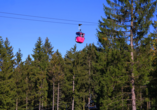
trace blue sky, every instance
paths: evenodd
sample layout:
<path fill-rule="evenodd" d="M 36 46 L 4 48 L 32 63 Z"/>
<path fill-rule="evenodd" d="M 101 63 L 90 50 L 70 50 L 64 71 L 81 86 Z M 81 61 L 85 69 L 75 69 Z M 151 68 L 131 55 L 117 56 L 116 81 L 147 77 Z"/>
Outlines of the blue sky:
<path fill-rule="evenodd" d="M 78 51 L 79 50 L 83 49 L 86 45 L 87 44 L 92 43 L 97 44 L 96 31 L 97 27 L 98 29 L 98 24 L 90 25 L 85 25 L 84 23 L 80 22 L 71 22 L 55 20 L 37 18 L 21 16 L 10 15 L 8 14 L 0 13 L 0 16 L 4 16 L 20 18 L 34 19 L 50 21 L 69 23 L 72 23 L 77 24 L 75 25 L 65 24 L 53 23 L 45 22 L 31 21 L 15 19 L 5 18 L 0 17 L 0 35 L 5 41 L 6 37 L 9 39 L 11 46 L 13 46 L 13 49 L 14 55 L 18 50 L 20 48 L 23 55 L 22 59 L 23 61 L 27 58 L 28 54 L 32 54 L 33 52 L 33 48 L 35 48 L 35 44 L 37 41 L 38 37 L 42 37 L 41 38 L 44 44 L 46 37 L 48 37 L 55 51 L 58 49 L 60 53 L 61 53 L 63 57 L 66 53 L 66 51 L 70 50 L 74 45 L 77 44 L 77 47 Z M 106 1 L 104 0 L 99 0 L 99 2 L 96 0 L 0 0 L 0 12 L 5 12 L 21 14 L 37 16 L 56 18 L 63 19 L 92 22 L 98 23 L 98 20 L 101 19 L 101 16 L 104 16 L 103 5 Z M 78 25 L 79 23 L 84 24 L 81 26 L 82 32 L 86 33 L 85 34 L 85 42 L 82 44 L 78 44 L 74 41 L 76 36 L 75 34 L 78 30 Z"/>
<path fill-rule="evenodd" d="M 51 43 L 54 48 L 54 51 L 59 50 L 63 57 L 69 49 L 70 50 L 75 44 L 77 45 L 77 50 L 79 50 L 83 49 L 86 45 L 86 44 L 93 43 L 97 45 L 96 29 L 98 28 L 98 20 L 101 20 L 101 16 L 105 17 L 104 11 L 103 8 L 103 4 L 107 5 L 105 0 L 0 0 L 0 12 L 5 12 L 21 14 L 46 17 L 54 18 L 81 21 L 93 22 L 97 24 L 91 25 L 85 25 L 85 23 L 81 22 L 71 22 L 55 20 L 37 18 L 20 16 L 11 15 L 2 13 L 0 13 L 0 16 L 6 16 L 10 17 L 23 18 L 39 20 L 50 21 L 69 23 L 73 23 L 77 25 L 63 24 L 55 23 L 43 22 L 24 20 L 5 18 L 0 17 L 0 35 L 5 41 L 6 37 L 9 39 L 11 46 L 13 46 L 13 49 L 14 55 L 18 50 L 20 48 L 23 55 L 22 60 L 25 61 L 25 60 L 29 54 L 33 54 L 33 48 L 35 48 L 35 44 L 37 41 L 38 37 L 42 37 L 41 38 L 44 44 L 46 37 L 48 37 Z M 78 30 L 78 25 L 79 23 L 84 24 L 81 26 L 82 32 L 86 33 L 85 34 L 85 42 L 82 44 L 77 44 L 75 40 L 76 35 L 75 34 Z"/>

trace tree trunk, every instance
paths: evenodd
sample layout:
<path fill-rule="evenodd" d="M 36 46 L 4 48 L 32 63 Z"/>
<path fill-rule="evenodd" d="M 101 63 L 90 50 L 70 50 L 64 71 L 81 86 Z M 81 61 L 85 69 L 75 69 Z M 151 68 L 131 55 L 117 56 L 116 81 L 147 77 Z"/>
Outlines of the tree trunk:
<path fill-rule="evenodd" d="M 26 90 L 26 110 L 29 108 L 27 107 L 28 105 L 28 92 Z M 26 84 L 28 84 L 28 78 L 26 76 Z M 28 88 L 28 85 L 27 86 Z"/>
<path fill-rule="evenodd" d="M 83 97 L 83 110 L 85 110 L 85 104 L 84 106 L 85 102 L 85 97 Z"/>
<path fill-rule="evenodd" d="M 90 95 L 88 98 L 88 108 L 90 105 Z M 88 110 L 90 110 L 89 107 Z"/>
<path fill-rule="evenodd" d="M 43 108 L 43 95 L 42 97 L 42 110 Z"/>
<path fill-rule="evenodd" d="M 27 105 L 28 107 L 28 102 L 27 91 L 26 94 L 26 110 L 28 109 Z"/>
<path fill-rule="evenodd" d="M 55 89 L 54 91 L 55 87 L 54 78 L 53 79 L 53 95 L 52 106 L 52 110 L 54 110 L 54 95 Z"/>
<path fill-rule="evenodd" d="M 16 99 L 16 110 L 18 110 L 18 99 Z"/>
<path fill-rule="evenodd" d="M 41 110 L 41 97 L 39 95 L 39 110 Z M 41 93 L 40 92 L 40 94 L 41 94 Z"/>
<path fill-rule="evenodd" d="M 132 87 L 131 91 L 132 95 L 132 110 L 136 110 L 136 99 L 135 92 L 135 88 L 134 81 L 135 83 L 134 79 L 133 66 L 134 57 L 133 54 L 133 0 L 131 0 L 131 6 L 132 4 L 131 9 L 131 41 L 130 39 L 131 45 L 131 56 L 132 62 L 131 60 L 132 64 L 132 73 L 131 74 L 132 78 L 131 79 Z"/>
<path fill-rule="evenodd" d="M 41 92 L 42 88 L 42 83 L 40 87 L 41 89 L 40 90 L 39 103 L 39 110 L 41 110 L 41 94 L 42 90 Z"/>
<path fill-rule="evenodd" d="M 72 101 L 72 110 L 74 110 L 74 96 L 73 96 Z M 75 76 L 73 74 L 73 95 L 74 95 L 74 82 Z"/>
<path fill-rule="evenodd" d="M 90 59 L 89 62 L 89 92 L 88 103 L 88 107 L 90 104 L 90 99 L 91 101 L 90 96 Z M 89 107 L 88 110 L 90 110 Z"/>
<path fill-rule="evenodd" d="M 123 110 L 123 85 L 122 87 L 122 110 Z"/>
<path fill-rule="evenodd" d="M 58 89 L 57 102 L 57 110 L 59 110 L 59 81 L 58 83 Z"/>
<path fill-rule="evenodd" d="M 41 105 L 43 110 L 43 90 L 41 91 L 42 92 L 41 101 Z M 43 78 L 42 80 L 41 89 L 43 89 Z"/>
<path fill-rule="evenodd" d="M 141 87 L 140 88 L 140 101 L 141 103 L 142 101 L 142 98 Z M 142 103 L 141 104 L 141 107 L 140 105 L 141 110 L 142 110 Z"/>

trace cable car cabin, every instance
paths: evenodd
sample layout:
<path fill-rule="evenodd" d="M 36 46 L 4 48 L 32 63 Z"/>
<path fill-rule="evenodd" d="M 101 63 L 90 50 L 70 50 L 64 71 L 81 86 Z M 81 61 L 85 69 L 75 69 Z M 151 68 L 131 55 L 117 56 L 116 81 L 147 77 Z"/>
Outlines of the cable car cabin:
<path fill-rule="evenodd" d="M 77 37 L 76 38 L 76 42 L 79 43 L 83 43 L 85 39 L 84 36 L 85 34 L 81 32 L 76 32 Z"/>

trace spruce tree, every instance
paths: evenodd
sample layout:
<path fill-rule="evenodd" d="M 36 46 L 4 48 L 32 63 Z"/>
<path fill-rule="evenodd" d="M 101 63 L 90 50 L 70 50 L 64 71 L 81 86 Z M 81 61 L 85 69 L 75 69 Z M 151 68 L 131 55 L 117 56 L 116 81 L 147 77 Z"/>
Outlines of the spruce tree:
<path fill-rule="evenodd" d="M 88 76 L 88 80 L 87 78 L 88 82 L 88 91 L 87 89 L 88 93 L 88 103 L 87 101 L 88 105 L 89 106 L 90 106 L 91 100 L 94 100 L 95 95 L 94 92 L 95 86 L 97 86 L 97 85 L 93 79 L 93 77 L 95 77 L 93 64 L 92 63 L 96 61 L 96 56 L 95 54 L 96 48 L 94 44 L 88 44 L 90 45 L 86 45 L 86 46 L 81 52 L 81 53 L 85 53 L 84 58 L 85 59 L 81 58 L 84 60 L 85 70 L 87 70 L 86 72 Z M 92 99 L 91 98 L 92 95 Z"/>
<path fill-rule="evenodd" d="M 14 80 L 16 85 L 15 89 L 14 89 L 16 93 L 15 97 L 16 103 L 16 110 L 18 110 L 19 106 L 21 100 L 19 99 L 22 99 L 24 94 L 23 93 L 22 89 L 23 91 L 23 84 L 24 84 L 23 80 L 22 76 L 23 78 L 22 73 L 23 72 L 22 69 L 23 63 L 22 62 L 22 58 L 21 60 L 22 56 L 20 48 L 16 54 L 16 67 L 14 73 Z"/>
<path fill-rule="evenodd" d="M 39 36 L 39 38 L 35 46 L 35 49 L 33 51 L 34 53 L 32 55 L 34 59 L 33 63 L 35 76 L 36 88 L 35 86 L 37 93 L 36 91 L 36 96 L 38 100 L 39 104 L 38 103 L 39 107 L 39 110 L 41 110 L 41 105 L 43 108 L 43 99 L 44 101 L 47 97 L 47 92 L 46 94 L 47 88 L 46 73 L 46 62 L 45 58 L 46 54 L 45 55 L 44 50 L 41 38 Z"/>
<path fill-rule="evenodd" d="M 79 50 L 76 54 L 75 63 L 76 61 L 75 80 L 75 109 L 80 110 L 85 110 L 86 100 L 89 95 L 89 72 L 87 68 L 86 61 L 85 63 L 87 55 L 86 52 L 80 51 Z"/>
<path fill-rule="evenodd" d="M 48 66 L 51 59 L 52 55 L 54 51 L 53 50 L 54 46 L 53 48 L 48 38 L 47 37 L 43 46 L 44 50 L 45 55 L 46 54 L 45 58 L 46 64 L 46 69 L 45 67 L 46 71 L 47 79 L 51 79 L 48 74 Z M 50 98 L 52 91 L 52 90 L 50 82 L 47 80 L 46 80 L 48 84 L 48 94 L 47 92 L 48 95 L 47 104 L 50 104 L 51 100 L 51 96 Z"/>
<path fill-rule="evenodd" d="M 97 99 L 99 104 L 98 107 L 100 110 L 103 109 L 103 110 L 112 109 L 117 108 L 115 109 L 120 109 L 124 108 L 125 110 L 125 99 L 123 105 L 122 104 L 122 97 L 126 97 L 128 95 L 126 94 L 121 93 L 121 88 L 126 85 L 127 81 L 128 81 L 127 70 L 127 60 L 129 60 L 129 54 L 127 51 L 122 49 L 123 47 L 128 48 L 128 47 L 127 43 L 126 45 L 123 38 L 123 41 L 117 42 L 114 43 L 117 45 L 113 45 L 112 44 L 113 48 L 107 48 L 110 46 L 105 45 L 105 50 L 99 51 L 96 52 L 96 62 L 93 62 L 93 65 L 96 71 L 96 74 L 94 78 L 94 82 L 100 86 L 95 88 L 95 89 L 98 95 L 98 99 Z M 106 44 L 110 44 L 109 41 L 110 40 L 106 41 Z"/>
<path fill-rule="evenodd" d="M 25 82 L 23 86 L 25 91 L 24 90 L 25 96 L 25 108 L 27 109 L 29 109 L 27 108 L 32 109 L 33 105 L 32 104 L 34 101 L 34 97 L 36 92 L 34 86 L 35 88 L 34 84 L 35 86 L 34 82 L 34 78 L 35 78 L 33 71 L 34 68 L 32 64 L 32 60 L 29 54 L 27 58 L 26 59 L 26 60 L 24 64 L 23 73 L 23 78 Z"/>
<path fill-rule="evenodd" d="M 43 44 L 44 50 L 47 56 L 47 60 L 50 61 L 51 58 L 54 51 L 53 50 L 54 47 L 52 47 L 51 43 L 50 43 L 48 38 L 46 38 L 44 45 Z"/>
<path fill-rule="evenodd" d="M 67 104 L 71 107 L 70 109 L 74 110 L 75 104 L 74 97 L 75 99 L 75 91 L 76 93 L 75 88 L 75 79 L 76 81 L 75 77 L 77 68 L 76 59 L 77 59 L 76 55 L 77 53 L 76 49 L 76 45 L 69 51 L 67 51 L 67 52 L 64 59 L 65 61 L 65 66 L 66 64 L 65 68 L 64 72 L 65 70 L 66 79 L 66 83 L 65 88 L 66 86 L 66 91 L 68 91 L 68 93 L 66 93 L 68 99 L 65 99 L 69 102 L 73 101 L 72 102 L 71 104 Z"/>
<path fill-rule="evenodd" d="M 61 97 L 60 92 L 61 88 L 60 87 L 61 83 L 64 78 L 63 70 L 64 68 L 64 61 L 61 56 L 61 55 L 58 50 L 52 55 L 52 57 L 49 64 L 48 72 L 49 74 L 48 73 L 49 77 L 49 81 L 51 84 L 52 86 L 53 84 L 53 88 L 52 103 L 52 110 L 54 110 L 55 102 L 55 98 L 56 100 L 55 96 L 56 86 L 55 86 L 57 83 L 57 89 L 58 87 L 57 92 L 57 110 L 59 110 L 60 106 L 59 107 L 60 103 L 60 95 Z"/>
<path fill-rule="evenodd" d="M 5 79 L 3 69 L 3 64 L 4 66 L 3 62 L 4 64 L 4 58 L 6 54 L 5 53 L 5 49 L 3 44 L 4 44 L 2 37 L 0 35 L 0 88 L 5 88 L 4 83 Z M 6 103 L 4 99 L 5 97 L 5 95 L 4 97 L 5 93 L 3 89 L 0 89 L 0 107 L 1 109 L 5 109 L 6 107 Z M 3 93 L 4 95 L 2 95 Z"/>
<path fill-rule="evenodd" d="M 29 54 L 28 57 L 26 59 L 23 70 L 23 77 L 25 82 L 23 86 L 24 86 L 25 92 L 24 90 L 25 94 L 25 102 L 26 100 L 25 105 L 26 109 L 32 109 L 34 106 L 34 104 L 36 100 L 35 101 L 36 91 L 37 93 L 35 86 L 35 80 L 36 82 L 35 77 L 36 77 L 35 75 L 37 74 L 34 74 L 34 67 L 32 63 L 33 62 Z"/>
<path fill-rule="evenodd" d="M 63 86 L 64 81 L 63 83 L 64 79 L 64 70 L 63 72 L 64 68 L 64 61 L 61 55 L 58 50 L 56 51 L 57 59 L 55 60 L 58 60 L 58 67 L 59 67 L 56 76 L 57 74 L 56 80 L 58 88 L 57 86 L 58 90 L 56 91 L 58 92 L 57 95 L 57 110 L 59 110 L 60 106 L 60 105 L 64 104 L 62 100 L 60 103 L 60 99 L 63 98 L 59 96 L 62 96 L 62 92 L 61 94 L 62 89 L 61 89 Z"/>
<path fill-rule="evenodd" d="M 105 12 L 107 19 L 103 18 L 103 22 L 100 22 L 100 26 L 99 37 L 99 42 L 100 40 L 102 46 L 106 49 L 105 45 L 106 45 L 107 41 L 105 44 L 104 40 L 110 40 L 110 44 L 113 44 L 117 42 L 114 42 L 124 38 L 126 43 L 129 38 L 130 42 L 130 46 L 131 50 L 129 49 L 128 48 L 128 53 L 130 50 L 131 55 L 130 60 L 130 65 L 129 70 L 131 77 L 130 76 L 131 84 L 131 90 L 132 110 L 136 110 L 136 98 L 135 91 L 136 93 L 135 86 L 136 84 L 141 85 L 143 85 L 147 80 L 149 72 L 149 70 L 142 67 L 147 66 L 143 64 L 146 61 L 142 62 L 141 61 L 141 55 L 142 57 L 143 58 L 147 56 L 142 56 L 146 52 L 151 48 L 149 48 L 150 42 L 144 39 L 145 35 L 147 35 L 149 27 L 151 23 L 151 19 L 153 16 L 156 7 L 156 3 L 157 1 L 147 0 L 139 0 L 135 1 L 131 0 L 115 0 L 113 3 L 111 0 L 107 0 L 107 3 L 111 6 L 109 7 L 104 6 Z M 145 73 L 144 70 L 138 70 L 139 68 L 139 64 L 143 69 L 145 69 Z M 109 45 L 108 48 L 112 49 L 112 45 Z M 135 57 L 134 52 L 138 52 Z M 141 43 L 145 43 L 144 45 L 140 45 Z M 150 62 L 146 64 L 150 66 Z M 147 47 L 148 45 L 147 49 L 143 49 Z M 142 78 L 138 76 L 143 76 Z M 149 58 L 149 54 L 147 54 L 148 56 Z M 140 62 L 140 64 L 137 63 Z"/>
<path fill-rule="evenodd" d="M 156 20 L 153 24 L 154 29 L 153 33 L 150 34 L 151 37 L 153 37 L 153 45 L 151 51 L 154 53 L 152 53 L 153 55 L 151 60 L 152 62 L 152 69 L 150 73 L 149 79 L 149 83 L 147 84 L 148 88 L 149 96 L 151 103 L 151 110 L 153 110 L 157 109 L 156 105 L 157 103 L 157 96 L 156 94 L 157 88 L 156 84 L 157 85 L 156 81 L 157 77 L 157 73 L 156 75 L 157 69 L 157 22 Z"/>
<path fill-rule="evenodd" d="M 14 70 L 15 61 L 13 53 L 13 49 L 11 45 L 10 47 L 10 43 L 7 37 L 4 43 L 1 37 L 0 43 L 1 49 L 0 47 L 1 54 L 0 56 L 1 64 L 0 77 L 1 75 L 0 81 L 1 79 L 0 84 L 0 89 L 1 87 L 0 94 L 0 100 L 2 103 L 1 102 L 0 107 L 2 110 L 4 109 L 8 109 L 10 110 L 15 109 L 14 106 L 15 108 L 14 103 L 15 105 L 14 101 L 15 102 L 14 98 L 15 94 L 16 94 L 14 90 L 15 88 L 15 84 L 13 76 Z"/>
<path fill-rule="evenodd" d="M 87 102 L 86 100 L 89 94 L 89 90 L 88 85 L 89 87 L 89 75 L 88 70 L 86 64 L 87 55 L 85 50 L 83 51 L 76 51 L 76 46 L 75 44 L 74 49 L 73 47 L 70 51 L 69 50 L 65 56 L 64 61 L 65 59 L 65 70 L 64 68 L 65 76 L 65 82 L 63 90 L 65 95 L 65 100 L 70 108 L 72 107 L 72 109 L 83 110 L 81 109 L 85 110 L 85 106 Z M 72 104 L 69 104 L 70 101 L 72 101 Z M 66 92 L 67 91 L 69 92 Z"/>

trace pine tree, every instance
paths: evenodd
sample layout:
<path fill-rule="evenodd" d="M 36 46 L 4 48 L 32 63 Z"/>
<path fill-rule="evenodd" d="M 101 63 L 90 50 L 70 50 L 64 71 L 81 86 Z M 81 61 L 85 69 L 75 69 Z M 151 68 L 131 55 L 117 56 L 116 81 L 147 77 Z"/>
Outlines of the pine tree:
<path fill-rule="evenodd" d="M 58 74 L 60 68 L 59 65 L 60 61 L 59 63 L 57 55 L 56 53 L 52 55 L 52 58 L 49 64 L 49 66 L 48 70 L 49 74 L 48 73 L 50 79 L 51 78 L 50 80 L 49 78 L 50 83 L 52 83 L 53 87 L 53 94 L 52 99 L 53 97 L 52 102 L 52 110 L 54 110 L 54 106 L 56 106 L 54 104 L 55 100 L 54 102 L 55 98 L 55 83 L 58 81 L 56 79 L 58 78 L 57 74 Z"/>
<path fill-rule="evenodd" d="M 4 63 L 3 65 L 4 61 L 5 53 L 5 49 L 3 44 L 4 44 L 2 37 L 0 35 L 0 88 L 5 88 L 4 84 L 5 78 L 4 80 L 5 77 L 4 76 L 3 67 Z M 0 90 L 0 107 L 1 109 L 5 109 L 6 108 L 6 104 L 5 99 L 4 101 L 5 96 L 1 94 L 4 94 L 6 92 L 2 92 L 5 90 L 1 89 Z"/>
<path fill-rule="evenodd" d="M 72 104 L 67 104 L 70 105 L 72 110 L 74 110 L 75 105 L 74 105 L 75 91 L 76 93 L 75 88 L 75 76 L 77 68 L 76 61 L 77 57 L 76 56 L 77 53 L 76 48 L 76 44 L 70 51 L 69 50 L 65 56 L 64 61 L 65 59 L 65 64 L 66 66 L 64 72 L 65 70 L 66 80 L 66 86 L 65 84 L 66 88 L 66 92 L 67 91 L 69 92 L 65 95 L 69 94 L 68 95 L 66 100 L 68 100 L 68 102 L 72 101 Z M 69 100 L 70 99 L 72 100 Z"/>
<path fill-rule="evenodd" d="M 25 102 L 26 100 L 25 105 L 26 105 L 25 107 L 27 110 L 28 108 L 31 109 L 33 109 L 30 107 L 34 106 L 32 104 L 34 101 L 34 97 L 36 92 L 34 86 L 35 88 L 34 84 L 35 86 L 34 79 L 35 77 L 33 71 L 34 68 L 32 64 L 32 60 L 29 54 L 28 57 L 26 59 L 23 69 L 23 78 L 25 82 L 23 85 L 25 92 L 24 90 L 25 94 Z"/>
<path fill-rule="evenodd" d="M 125 107 L 125 99 L 123 105 L 121 104 L 122 102 L 122 96 L 124 97 L 128 94 L 125 94 L 121 93 L 121 87 L 125 85 L 125 84 L 128 80 L 127 71 L 127 65 L 126 61 L 129 60 L 129 55 L 127 51 L 122 49 L 123 47 L 127 48 L 127 43 L 126 45 L 123 38 L 123 42 L 122 40 L 121 43 L 116 42 L 116 45 L 111 45 L 114 47 L 112 48 L 107 48 L 110 46 L 105 46 L 105 50 L 100 51 L 96 52 L 96 57 L 97 61 L 92 63 L 96 71 L 96 75 L 94 78 L 94 82 L 100 86 L 95 88 L 95 89 L 98 95 L 99 110 L 103 109 L 104 110 L 116 108 L 118 109 L 122 109 L 122 106 Z M 109 41 L 106 41 L 106 44 L 110 44 Z M 117 48 L 119 49 L 116 49 Z"/>
<path fill-rule="evenodd" d="M 3 42 L 2 38 L 0 42 L 1 49 L 0 47 L 1 55 L 0 54 L 1 65 L 1 69 L 0 74 L 1 78 L 0 85 L 1 90 L 0 91 L 0 100 L 2 103 L 0 104 L 0 108 L 3 109 L 8 109 L 10 110 L 15 109 L 14 106 L 14 96 L 16 93 L 14 92 L 15 84 L 13 77 L 14 67 L 15 61 L 13 53 L 13 49 L 11 45 L 10 47 L 10 43 L 6 37 L 6 39 L 4 43 Z"/>
<path fill-rule="evenodd" d="M 47 55 L 47 59 L 49 62 L 51 58 L 54 51 L 53 50 L 54 47 L 52 47 L 51 43 L 50 43 L 48 38 L 46 38 L 45 42 L 43 47 L 44 47 L 45 52 Z"/>
<path fill-rule="evenodd" d="M 46 54 L 44 53 L 44 49 L 42 45 L 42 41 L 40 37 L 39 38 L 37 42 L 34 50 L 33 51 L 34 53 L 32 55 L 34 59 L 33 65 L 34 67 L 34 72 L 36 75 L 35 74 L 36 89 L 37 92 L 36 95 L 38 99 L 39 103 L 39 110 L 41 110 L 41 105 L 43 108 L 43 99 L 44 101 L 46 97 L 47 99 L 47 93 L 46 95 L 47 88 L 46 73 L 46 63 L 45 56 Z"/>
<path fill-rule="evenodd" d="M 16 54 L 16 66 L 18 67 L 15 68 L 14 75 L 14 79 L 16 86 L 15 90 L 16 94 L 15 98 L 16 102 L 16 110 L 18 110 L 19 106 L 18 108 L 20 101 L 20 99 L 24 97 L 22 97 L 23 93 L 22 88 L 23 90 L 23 84 L 22 71 L 22 67 L 23 65 L 21 57 L 22 57 L 21 51 L 19 48 L 19 50 Z"/>
<path fill-rule="evenodd" d="M 73 70 L 75 73 L 75 78 L 74 82 L 75 86 L 74 84 L 75 89 L 74 87 L 75 91 L 74 95 L 75 97 L 75 104 L 74 108 L 78 110 L 83 110 L 81 109 L 85 110 L 86 98 L 87 97 L 89 93 L 87 92 L 88 90 L 88 79 L 89 77 L 88 72 L 86 68 L 85 61 L 86 56 L 85 52 L 81 52 L 79 51 L 75 53 L 75 58 L 74 62 L 75 62 L 74 66 L 75 70 Z"/>
<path fill-rule="evenodd" d="M 74 108 L 78 110 L 85 110 L 86 99 L 89 94 L 90 93 L 86 91 L 88 91 L 89 75 L 86 65 L 85 60 L 86 62 L 87 55 L 85 51 L 76 51 L 76 45 L 69 51 L 68 51 L 64 59 L 65 61 L 65 71 L 64 69 L 66 81 L 63 89 L 65 92 L 64 91 L 65 96 L 65 100 L 68 104 L 68 107 L 72 108 L 74 110 Z M 72 101 L 72 104 L 69 104 L 70 101 Z M 66 92 L 67 91 L 69 92 Z"/>
<path fill-rule="evenodd" d="M 152 63 L 152 71 L 150 73 L 149 79 L 149 83 L 147 84 L 148 88 L 149 97 L 151 101 L 151 109 L 153 110 L 157 109 L 156 105 L 157 103 L 157 97 L 156 93 L 157 89 L 156 83 L 157 85 L 156 81 L 157 75 L 156 73 L 157 69 L 157 50 L 156 52 L 157 46 L 157 22 L 156 20 L 153 24 L 154 30 L 154 32 L 149 35 L 152 37 L 153 37 L 153 46 L 151 50 L 153 52 L 152 61 L 151 59 Z"/>
<path fill-rule="evenodd" d="M 87 101 L 89 107 L 92 99 L 93 100 L 95 99 L 93 99 L 95 95 L 94 92 L 95 86 L 97 86 L 97 85 L 93 79 L 94 75 L 94 68 L 92 63 L 95 62 L 96 58 L 95 60 L 96 57 L 95 52 L 96 48 L 94 44 L 88 44 L 90 45 L 86 45 L 86 46 L 83 50 L 82 52 L 85 52 L 85 59 L 82 60 L 84 60 L 85 70 L 88 70 L 86 71 L 88 76 L 88 77 L 87 81 L 88 79 L 88 88 L 87 86 L 88 90 L 87 89 L 88 93 L 88 103 Z M 91 96 L 93 96 L 93 97 L 91 100 Z"/>
<path fill-rule="evenodd" d="M 145 69 L 145 73 L 143 69 L 138 71 L 139 67 L 139 65 L 143 67 L 146 66 L 146 65 L 142 64 L 146 61 L 142 62 L 141 61 L 141 55 L 143 59 L 144 57 L 144 53 L 148 51 L 147 49 L 149 49 L 150 42 L 145 40 L 144 38 L 148 31 L 149 27 L 151 23 L 151 19 L 155 10 L 156 6 L 156 1 L 149 0 L 143 1 L 139 0 L 135 1 L 131 0 L 116 0 L 113 2 L 109 0 L 107 0 L 107 2 L 111 7 L 112 8 L 104 6 L 105 12 L 107 19 L 103 18 L 103 22 L 100 22 L 100 29 L 101 31 L 99 35 L 99 40 L 105 49 L 107 48 L 105 46 L 107 42 L 105 43 L 106 40 L 110 40 L 111 44 L 114 44 L 115 41 L 119 39 L 119 40 L 123 38 L 124 38 L 126 43 L 129 37 L 130 37 L 131 54 L 129 72 L 130 70 L 131 78 L 131 82 L 132 88 L 131 86 L 132 102 L 132 110 L 136 110 L 136 106 L 135 85 L 138 84 L 142 85 L 146 82 L 148 77 L 147 76 L 149 73 L 149 68 Z M 137 52 L 136 57 L 133 53 L 136 51 Z M 140 45 L 140 43 L 145 43 L 144 45 Z M 109 48 L 112 48 L 112 45 L 110 45 Z M 138 76 L 142 76 L 143 75 L 142 79 Z M 148 46 L 145 50 L 143 49 L 147 46 Z M 127 35 L 128 31 L 129 32 L 131 33 Z M 140 61 L 140 64 L 136 63 Z M 150 65 L 150 61 L 149 63 L 147 65 Z M 150 56 L 147 53 L 148 57 Z M 137 47 L 139 50 L 137 51 Z M 130 24 L 130 25 L 127 24 L 131 23 Z"/>
<path fill-rule="evenodd" d="M 54 51 L 53 50 L 54 47 L 52 47 L 51 43 L 50 43 L 48 38 L 47 37 L 43 46 L 44 50 L 45 55 L 46 54 L 45 58 L 46 64 L 47 65 L 45 69 L 46 69 L 47 79 L 51 79 L 50 78 L 48 74 L 48 66 L 51 59 L 52 55 Z M 46 80 L 48 84 L 48 94 L 47 92 L 48 96 L 47 102 L 48 101 L 47 103 L 50 104 L 51 100 L 51 96 L 50 98 L 52 92 L 51 85 L 49 81 L 47 80 Z"/>
<path fill-rule="evenodd" d="M 60 106 L 59 107 L 60 103 L 60 97 L 62 94 L 60 96 L 61 90 L 60 92 L 61 88 L 59 88 L 63 86 L 60 86 L 62 83 L 64 79 L 64 72 L 63 74 L 64 66 L 64 61 L 61 55 L 58 50 L 56 52 L 58 63 L 59 61 L 58 65 L 59 69 L 58 67 L 58 72 L 56 73 L 58 73 L 56 78 L 57 84 L 58 82 L 58 87 L 57 100 L 57 110 L 59 110 Z"/>

